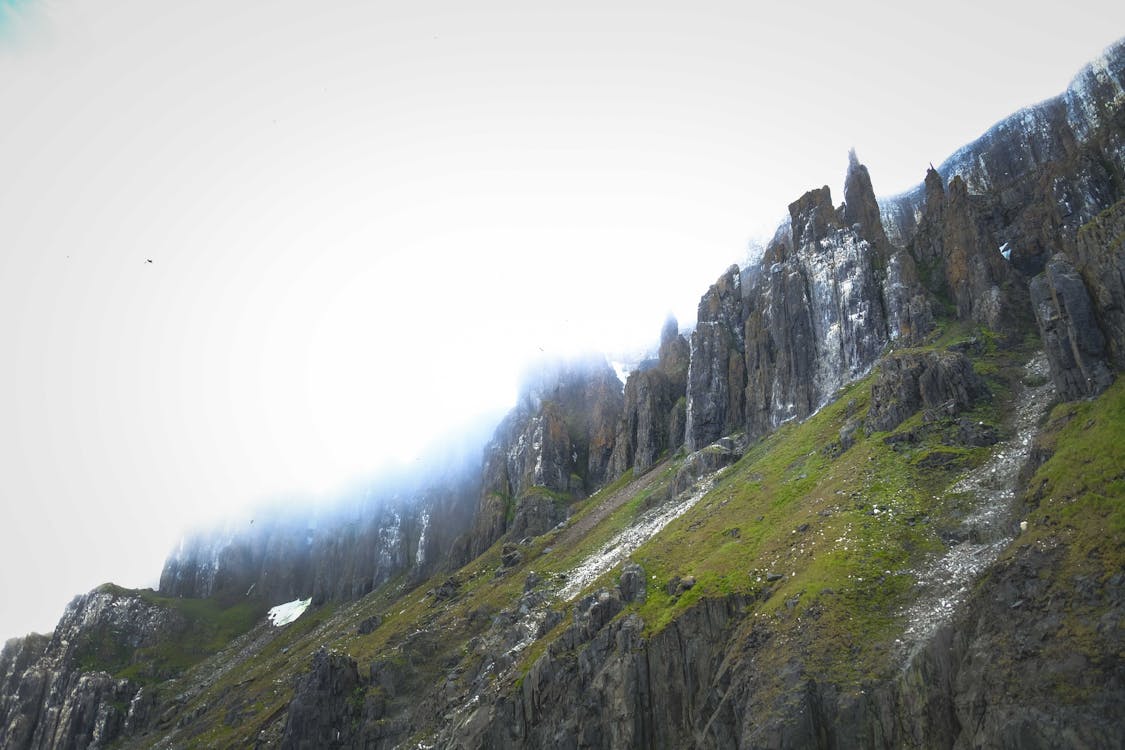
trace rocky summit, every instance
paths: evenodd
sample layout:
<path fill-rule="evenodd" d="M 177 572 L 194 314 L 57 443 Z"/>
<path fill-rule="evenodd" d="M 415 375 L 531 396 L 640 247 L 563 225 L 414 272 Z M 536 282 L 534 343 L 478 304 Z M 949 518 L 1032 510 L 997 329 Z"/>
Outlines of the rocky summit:
<path fill-rule="evenodd" d="M 789 216 L 757 261 L 724 270 L 701 298 L 694 328 L 666 321 L 652 355 L 622 382 L 598 356 L 546 365 L 529 376 L 516 406 L 481 448 L 434 453 L 421 473 L 387 478 L 316 512 L 292 507 L 187 538 L 165 563 L 158 590 L 128 590 L 107 584 L 72 601 L 54 633 L 10 640 L 0 654 L 0 748 L 623 748 L 1120 748 L 1125 734 L 1125 188 L 1125 48 L 1122 41 L 1084 69 L 1062 95 L 1010 116 L 935 168 L 921 164 L 916 189 L 877 201 L 874 175 L 850 153 L 841 203 L 823 186 L 790 201 Z"/>

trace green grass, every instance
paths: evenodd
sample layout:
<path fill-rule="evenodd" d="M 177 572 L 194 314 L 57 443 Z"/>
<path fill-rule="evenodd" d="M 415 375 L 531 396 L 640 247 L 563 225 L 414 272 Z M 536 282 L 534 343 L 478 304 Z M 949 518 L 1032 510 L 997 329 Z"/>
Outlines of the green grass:
<path fill-rule="evenodd" d="M 1031 478 L 1027 494 L 1029 528 L 1012 549 L 1012 555 L 1028 545 L 1043 544 L 1060 535 L 1066 539 L 1067 555 L 1062 577 L 1093 573 L 1101 578 L 1125 569 L 1125 379 L 1120 378 L 1102 396 L 1092 401 L 1064 403 L 1055 407 L 1050 416 L 1041 442 L 1054 453 Z"/>
<path fill-rule="evenodd" d="M 75 657 L 80 669 L 105 671 L 119 678 L 127 678 L 142 684 L 150 684 L 175 677 L 227 645 L 231 640 L 248 631 L 265 616 L 266 606 L 256 599 L 228 603 L 213 599 L 185 599 L 162 596 L 151 590 L 130 590 L 106 583 L 98 591 L 122 597 L 135 597 L 154 607 L 166 610 L 172 615 L 168 618 L 174 632 L 164 634 L 158 643 L 133 649 L 106 625 L 87 632 L 75 649 Z"/>

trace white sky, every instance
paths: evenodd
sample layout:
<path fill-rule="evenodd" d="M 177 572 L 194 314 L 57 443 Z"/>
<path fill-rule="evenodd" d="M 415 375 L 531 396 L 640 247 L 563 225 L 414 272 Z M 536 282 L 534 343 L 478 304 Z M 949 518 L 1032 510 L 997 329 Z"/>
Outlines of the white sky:
<path fill-rule="evenodd" d="M 0 637 L 52 627 L 67 599 L 108 579 L 132 586 L 154 584 L 164 557 L 184 527 L 279 492 L 324 493 L 391 460 L 407 460 L 432 435 L 511 402 L 520 365 L 535 356 L 589 349 L 622 351 L 653 343 L 669 310 L 690 325 L 698 298 L 727 265 L 744 258 L 748 239 L 771 232 L 791 201 L 810 188 L 829 183 L 838 202 L 849 148 L 855 146 L 881 195 L 908 189 L 935 163 L 1015 109 L 1053 95 L 1125 28 L 1125 5 L 1102 1 L 1043 7 L 954 2 L 876 8 L 875 2 L 772 4 L 763 12 L 750 3 L 344 2 L 0 0 L 0 595 Z"/>

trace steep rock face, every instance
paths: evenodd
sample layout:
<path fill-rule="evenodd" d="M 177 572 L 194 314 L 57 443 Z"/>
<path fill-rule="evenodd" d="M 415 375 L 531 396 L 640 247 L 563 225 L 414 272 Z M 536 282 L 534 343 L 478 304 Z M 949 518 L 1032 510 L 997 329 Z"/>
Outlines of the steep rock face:
<path fill-rule="evenodd" d="M 1097 321 L 1106 339 L 1108 359 L 1113 368 L 1119 371 L 1125 370 L 1125 200 L 1121 200 L 1098 216 L 1079 232 L 1075 253 L 1075 265 L 1082 275 L 1093 302 L 1097 315 Z"/>
<path fill-rule="evenodd" d="M 829 188 L 811 191 L 790 206 L 792 240 L 778 239 L 767 249 L 750 295 L 749 314 L 745 323 L 746 416 L 745 427 L 749 435 L 763 435 L 785 421 L 808 416 L 838 388 L 870 368 L 890 338 L 877 269 L 880 254 L 850 226 L 845 226 L 832 207 Z M 869 227 L 864 231 L 878 238 L 881 228 Z"/>
<path fill-rule="evenodd" d="M 933 307 L 929 295 L 922 285 L 916 262 L 912 255 L 906 250 L 893 250 L 888 258 L 883 289 L 889 339 L 908 345 L 921 341 L 933 328 Z"/>
<path fill-rule="evenodd" d="M 140 687 L 96 669 L 99 662 L 127 660 L 139 649 L 176 637 L 184 628 L 183 616 L 137 597 L 122 594 L 107 587 L 76 598 L 69 604 L 51 637 L 34 635 L 7 642 L 0 657 L 0 747 L 39 750 L 102 748 L 116 740 L 126 725 L 130 703 Z"/>
<path fill-rule="evenodd" d="M 565 497 L 581 497 L 602 484 L 611 475 L 615 436 L 623 411 L 622 385 L 604 359 L 560 364 L 540 371 L 526 383 L 518 405 L 497 428 L 493 439 L 485 448 L 480 497 L 469 545 L 469 554 L 475 558 L 511 528 L 518 517 L 521 531 L 539 532 L 565 517 L 565 509 L 554 503 L 544 503 L 543 493 L 531 491 L 538 487 Z"/>
<path fill-rule="evenodd" d="M 299 679 L 294 696 L 289 706 L 281 747 L 287 750 L 313 750 L 321 748 L 344 748 L 355 747 L 364 703 L 365 693 L 354 661 L 340 654 L 328 653 L 322 649 L 315 654 L 310 671 Z"/>
<path fill-rule="evenodd" d="M 743 361 L 743 321 L 745 317 L 740 273 L 737 266 L 731 266 L 701 299 L 698 310 L 697 325 L 692 334 L 690 363 L 687 378 L 685 445 L 691 452 L 741 427 L 743 416 L 742 390 L 745 384 L 745 367 Z"/>
<path fill-rule="evenodd" d="M 1025 303 L 1025 297 L 1001 251 L 1001 244 L 985 219 L 983 202 L 969 195 L 966 183 L 960 176 L 953 177 L 946 191 L 938 173 L 931 169 L 926 176 L 926 208 L 911 246 L 914 255 L 929 271 L 934 290 L 948 295 L 959 318 L 974 321 L 998 331 L 1013 332 L 1019 327 L 1018 313 Z"/>
<path fill-rule="evenodd" d="M 456 538 L 468 530 L 480 484 L 472 473 L 456 474 L 427 485 L 406 484 L 365 491 L 330 508 L 270 512 L 239 526 L 200 533 L 186 539 L 166 562 L 160 578 L 160 590 L 164 595 L 197 598 L 254 594 L 274 603 L 312 596 L 314 601 L 345 600 L 362 596 L 393 576 L 406 571 L 419 580 L 450 563 L 450 551 L 456 547 Z"/>
<path fill-rule="evenodd" d="M 870 175 L 865 165 L 860 163 L 853 148 L 849 153 L 849 166 L 845 180 L 843 221 L 880 252 L 884 254 L 890 245 L 882 223 L 880 208 L 876 199 Z M 886 258 L 882 257 L 880 263 L 885 264 Z"/>
<path fill-rule="evenodd" d="M 29 745 L 42 709 L 42 687 L 33 680 L 28 680 L 25 676 L 29 669 L 43 658 L 51 640 L 50 636 L 30 633 L 27 637 L 8 640 L 0 654 L 0 746 L 25 747 Z"/>
<path fill-rule="evenodd" d="M 1116 655 L 1122 647 L 1121 629 L 1113 626 L 1125 608 L 1125 577 L 1120 572 L 1101 582 L 1080 575 L 1061 591 L 1050 584 L 1064 564 L 1065 550 L 1057 548 L 1022 547 L 1011 557 L 1000 561 L 952 623 L 942 627 L 924 647 L 912 655 L 901 675 L 854 694 L 843 694 L 829 685 L 811 680 L 790 710 L 793 720 L 774 722 L 755 731 L 750 744 L 771 746 L 1003 748 L 1044 750 L 1060 747 L 1118 748 L 1124 727 L 1118 706 L 1125 696 L 1123 667 Z M 1097 636 L 1080 644 L 1065 636 L 1064 622 L 1078 611 L 1104 613 L 1094 623 Z"/>
<path fill-rule="evenodd" d="M 980 198 L 982 210 L 1000 247 L 1007 243 L 1012 266 L 1028 278 L 1042 271 L 1047 260 L 1059 250 L 1072 255 L 1077 230 L 1121 198 L 1125 163 L 1125 41 L 1119 41 L 1077 75 L 1064 94 L 1023 110 L 994 125 L 986 133 L 945 160 L 936 170 L 945 182 L 959 175 L 970 194 Z M 927 185 L 921 186 L 881 203 L 884 226 L 893 244 L 907 246 L 918 228 L 927 204 Z"/>
<path fill-rule="evenodd" d="M 711 715 L 703 708 L 716 698 L 713 677 L 723 662 L 725 646 L 737 619 L 738 601 L 707 601 L 649 641 L 642 637 L 644 623 L 634 615 L 613 621 L 622 604 L 621 591 L 616 589 L 599 591 L 576 604 L 575 622 L 531 668 L 520 690 L 493 705 L 485 705 L 460 728 L 459 747 L 515 748 L 520 747 L 643 747 L 666 748 L 714 744 L 708 733 Z"/>
<path fill-rule="evenodd" d="M 1044 272 L 1031 281 L 1031 295 L 1033 307 L 1050 365 L 1052 377 L 1061 397 L 1067 400 L 1099 394 L 1112 382 L 1113 376 L 1106 363 L 1105 340 L 1098 326 L 1098 320 L 1084 282 L 1065 255 L 1059 254 L 1049 261 Z"/>
<path fill-rule="evenodd" d="M 909 344 L 920 339 L 931 330 L 933 323 L 931 301 L 921 283 L 914 257 L 904 249 L 892 246 L 883 227 L 880 209 L 867 168 L 859 162 L 853 149 L 849 154 L 849 165 L 844 188 L 843 221 L 871 246 L 875 254 L 873 260 L 877 276 L 882 282 L 883 307 L 886 316 L 887 332 L 890 339 Z"/>
<path fill-rule="evenodd" d="M 619 476 L 632 466 L 637 476 L 651 468 L 665 451 L 680 446 L 683 442 L 684 415 L 679 412 L 683 409 L 682 400 L 685 396 L 690 355 L 690 347 L 687 341 L 678 331 L 678 325 L 674 318 L 668 320 L 663 328 L 658 360 L 654 366 L 632 372 L 625 384 L 623 417 L 617 431 L 612 463 L 612 476 Z"/>
<path fill-rule="evenodd" d="M 941 410 L 947 416 L 952 416 L 968 408 L 980 398 L 987 395 L 987 388 L 974 371 L 971 362 L 962 354 L 955 351 L 891 354 L 881 362 L 878 377 L 872 386 L 870 406 L 866 421 L 868 431 L 892 430 L 921 408 L 928 410 Z"/>

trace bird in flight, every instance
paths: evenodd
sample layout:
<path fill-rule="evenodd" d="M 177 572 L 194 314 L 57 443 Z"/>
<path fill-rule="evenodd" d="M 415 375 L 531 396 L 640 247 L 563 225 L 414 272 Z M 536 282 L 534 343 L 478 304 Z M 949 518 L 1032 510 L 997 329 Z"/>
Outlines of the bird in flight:
<path fill-rule="evenodd" d="M 153 260 L 151 259 L 146 259 L 146 262 L 149 263 L 153 263 Z"/>

